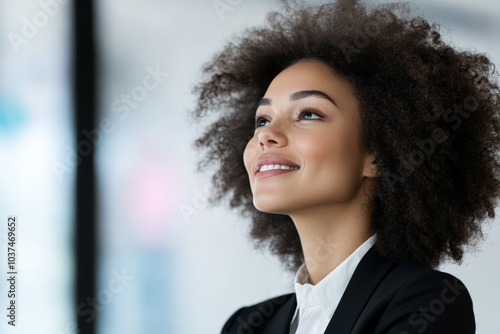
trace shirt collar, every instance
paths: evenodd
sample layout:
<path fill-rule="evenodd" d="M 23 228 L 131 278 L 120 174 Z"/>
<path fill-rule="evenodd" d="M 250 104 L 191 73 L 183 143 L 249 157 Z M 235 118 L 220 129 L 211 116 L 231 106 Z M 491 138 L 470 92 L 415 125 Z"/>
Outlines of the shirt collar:
<path fill-rule="evenodd" d="M 376 235 L 373 235 L 362 244 L 347 258 L 332 271 L 328 275 L 315 285 L 309 284 L 309 275 L 305 263 L 301 265 L 296 273 L 294 283 L 297 300 L 298 308 L 304 308 L 320 304 L 323 313 L 328 319 L 332 317 L 349 282 L 358 264 L 371 247 L 375 244 L 376 239 Z"/>

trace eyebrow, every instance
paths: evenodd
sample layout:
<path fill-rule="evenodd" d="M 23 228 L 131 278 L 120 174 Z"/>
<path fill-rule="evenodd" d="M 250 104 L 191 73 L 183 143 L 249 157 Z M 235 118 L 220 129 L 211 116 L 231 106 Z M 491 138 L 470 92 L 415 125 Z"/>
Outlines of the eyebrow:
<path fill-rule="evenodd" d="M 296 101 L 302 99 L 313 96 L 325 99 L 337 106 L 337 105 L 332 98 L 325 93 L 321 91 L 317 90 L 306 90 L 302 91 L 299 91 L 294 93 L 290 95 L 289 99 L 292 101 Z M 271 99 L 267 98 L 263 98 L 259 101 L 258 106 L 264 106 L 271 105 L 272 101 Z"/>

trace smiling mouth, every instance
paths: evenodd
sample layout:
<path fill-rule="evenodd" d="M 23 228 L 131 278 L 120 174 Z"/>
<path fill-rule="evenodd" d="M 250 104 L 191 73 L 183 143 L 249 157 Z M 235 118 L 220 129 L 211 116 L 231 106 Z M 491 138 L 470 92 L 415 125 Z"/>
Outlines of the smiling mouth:
<path fill-rule="evenodd" d="M 262 165 L 259 170 L 258 172 L 262 172 L 272 170 L 295 170 L 300 168 L 297 166 L 291 166 L 275 164 L 270 164 L 268 165 Z"/>
<path fill-rule="evenodd" d="M 274 164 L 272 165 L 262 165 L 259 170 L 255 175 L 256 178 L 259 179 L 273 176 L 285 174 L 299 169 L 299 167 L 297 166 L 290 166 L 284 165 Z"/>

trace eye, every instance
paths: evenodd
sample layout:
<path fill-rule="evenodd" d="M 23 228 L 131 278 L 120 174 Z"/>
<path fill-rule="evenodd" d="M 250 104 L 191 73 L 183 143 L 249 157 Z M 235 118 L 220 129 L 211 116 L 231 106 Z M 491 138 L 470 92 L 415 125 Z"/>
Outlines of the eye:
<path fill-rule="evenodd" d="M 303 108 L 301 108 L 299 114 L 298 119 L 311 120 L 320 120 L 324 118 L 324 116 L 321 112 L 314 110 Z"/>
<path fill-rule="evenodd" d="M 269 120 L 262 116 L 256 116 L 255 121 L 255 128 L 256 128 L 260 127 L 265 126 L 270 122 Z"/>

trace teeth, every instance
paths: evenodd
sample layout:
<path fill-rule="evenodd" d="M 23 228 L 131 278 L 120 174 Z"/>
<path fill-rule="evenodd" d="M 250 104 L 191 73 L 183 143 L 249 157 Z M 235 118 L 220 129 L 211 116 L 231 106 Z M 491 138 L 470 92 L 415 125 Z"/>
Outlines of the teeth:
<path fill-rule="evenodd" d="M 281 165 L 276 164 L 276 165 L 262 165 L 259 171 L 261 172 L 265 171 L 278 169 L 293 170 L 299 169 L 299 167 L 295 166 L 291 166 Z"/>

